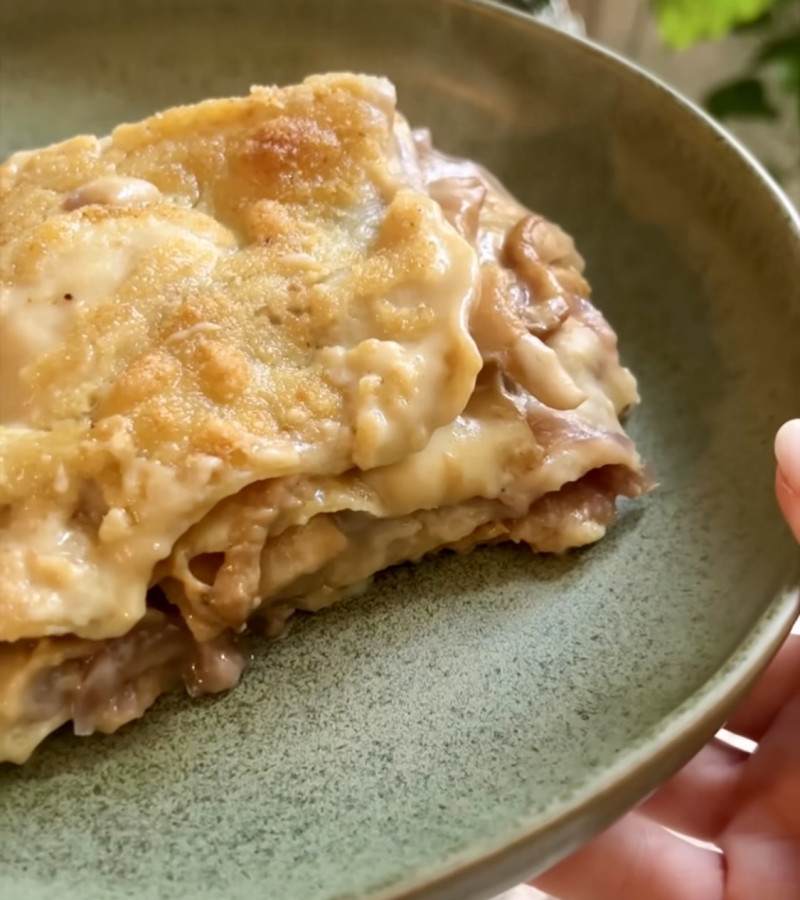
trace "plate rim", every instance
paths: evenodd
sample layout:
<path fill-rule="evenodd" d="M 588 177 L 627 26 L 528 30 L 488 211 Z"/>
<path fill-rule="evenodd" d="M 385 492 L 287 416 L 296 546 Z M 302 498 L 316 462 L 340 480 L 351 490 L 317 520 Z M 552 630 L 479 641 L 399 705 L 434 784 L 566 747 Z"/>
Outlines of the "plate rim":
<path fill-rule="evenodd" d="M 446 863 L 418 872 L 389 888 L 367 887 L 361 900 L 483 900 L 532 877 L 559 861 L 649 794 L 664 779 L 680 769 L 716 732 L 733 708 L 767 666 L 800 616 L 800 551 L 785 573 L 778 573 L 761 614 L 721 666 L 699 688 L 640 737 L 635 748 L 621 751 L 618 761 L 591 778 L 553 811 L 530 817 L 527 824 L 515 829 L 515 836 L 481 845 L 474 840 Z M 692 116 L 696 128 L 707 129 L 748 168 L 783 217 L 790 232 L 800 245 L 800 211 L 795 209 L 767 170 L 752 153 L 704 110 L 655 75 L 617 53 L 585 37 L 563 31 L 524 12 L 500 4 L 497 0 L 439 0 L 443 8 L 463 10 L 477 20 L 482 16 L 499 20 L 515 28 L 561 44 L 567 43 L 628 72 L 636 80 L 647 84 Z M 541 855 L 538 863 L 530 861 L 535 849 L 546 833 L 550 835 L 551 851 Z M 590 825 L 580 823 L 590 817 Z"/>

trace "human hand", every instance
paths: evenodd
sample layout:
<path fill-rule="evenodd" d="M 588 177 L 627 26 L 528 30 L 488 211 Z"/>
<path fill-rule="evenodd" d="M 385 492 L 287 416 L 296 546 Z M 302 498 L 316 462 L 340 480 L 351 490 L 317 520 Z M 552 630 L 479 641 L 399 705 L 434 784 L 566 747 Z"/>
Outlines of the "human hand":
<path fill-rule="evenodd" d="M 800 420 L 794 420 L 783 427 L 776 438 L 775 447 L 778 464 L 776 479 L 776 493 L 781 508 L 796 538 L 800 541 Z"/>
<path fill-rule="evenodd" d="M 563 900 L 800 900 L 800 635 L 791 635 L 766 672 L 725 728 L 758 744 L 752 755 L 716 738 L 680 772 L 645 803 L 585 847 L 535 881 L 536 887 Z M 795 535 L 800 542 L 800 419 L 781 428 L 775 446 L 777 459 L 776 494 L 782 510 Z M 713 844 L 722 852 L 690 843 L 667 829 Z"/>

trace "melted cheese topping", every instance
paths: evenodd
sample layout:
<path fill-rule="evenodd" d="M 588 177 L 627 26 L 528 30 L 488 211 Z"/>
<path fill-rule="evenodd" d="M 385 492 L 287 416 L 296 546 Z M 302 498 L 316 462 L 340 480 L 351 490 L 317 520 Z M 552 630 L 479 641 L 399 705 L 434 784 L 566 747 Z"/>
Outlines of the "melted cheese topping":
<path fill-rule="evenodd" d="M 383 466 L 425 446 L 434 430 L 460 414 L 469 398 L 482 361 L 467 326 L 476 291 L 477 256 L 403 165 L 392 88 L 386 81 L 344 75 L 313 78 L 292 89 L 254 89 L 250 96 L 175 109 L 136 125 L 121 126 L 106 140 L 84 137 L 11 159 L 0 171 L 0 342 L 11 349 L 0 361 L 0 508 L 10 504 L 9 523 L 0 529 L 0 639 L 72 632 L 94 639 L 120 634 L 144 613 L 149 574 L 182 532 L 223 498 L 253 481 L 294 473 Z M 98 497 L 104 513 L 96 522 L 82 515 L 80 498 L 88 491 Z M 46 520 L 33 555 L 25 521 Z"/>

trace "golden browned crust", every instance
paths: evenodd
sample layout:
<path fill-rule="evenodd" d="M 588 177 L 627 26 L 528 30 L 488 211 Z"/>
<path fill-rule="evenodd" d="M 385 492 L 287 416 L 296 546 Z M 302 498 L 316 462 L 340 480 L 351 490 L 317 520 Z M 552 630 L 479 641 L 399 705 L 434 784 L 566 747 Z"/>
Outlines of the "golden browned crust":
<path fill-rule="evenodd" d="M 425 446 L 434 429 L 455 418 L 469 399 L 481 361 L 466 324 L 475 293 L 475 254 L 402 165 L 397 146 L 393 88 L 379 79 L 337 75 L 309 79 L 298 87 L 253 89 L 251 96 L 174 109 L 135 125 L 120 126 L 106 140 L 84 137 L 10 159 L 0 172 L 0 341 L 15 348 L 1 368 L 0 505 L 10 508 L 6 529 L 0 526 L 0 639 L 69 631 L 99 637 L 122 632 L 144 612 L 144 593 L 151 568 L 184 529 L 221 499 L 255 480 L 293 473 L 385 465 Z M 26 519 L 53 519 L 75 532 L 78 559 L 41 539 L 33 562 L 18 541 Z M 82 571 L 87 549 L 110 579 L 138 580 L 138 600 L 103 583 L 101 596 L 86 597 Z M 95 527 L 79 516 L 86 489 L 100 495 L 105 512 Z M 34 494 L 37 509 L 23 509 Z"/>

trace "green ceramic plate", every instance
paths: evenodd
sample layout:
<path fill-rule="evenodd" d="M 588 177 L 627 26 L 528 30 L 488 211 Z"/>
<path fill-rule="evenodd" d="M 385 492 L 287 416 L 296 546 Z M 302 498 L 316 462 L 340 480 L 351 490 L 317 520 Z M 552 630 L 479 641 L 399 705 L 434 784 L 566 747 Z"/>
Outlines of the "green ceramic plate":
<path fill-rule="evenodd" d="M 284 642 L 264 647 L 240 688 L 216 702 L 167 698 L 142 721 L 109 738 L 54 737 L 25 768 L 0 770 L 0 896 L 18 900 L 123 898 L 317 900 L 388 897 L 462 900 L 485 897 L 557 859 L 631 805 L 686 760 L 713 731 L 779 643 L 797 613 L 797 554 L 773 506 L 771 441 L 779 422 L 800 411 L 800 238 L 797 220 L 759 170 L 697 112 L 643 74 L 590 46 L 498 9 L 457 0 L 3 0 L 0 10 L 0 141 L 5 152 L 136 118 L 171 104 L 246 90 L 250 83 L 295 80 L 312 71 L 347 68 L 387 74 L 399 83 L 401 106 L 415 122 L 431 124 L 442 147 L 477 157 L 499 173 L 524 200 L 570 229 L 586 256 L 599 303 L 618 329 L 626 360 L 640 376 L 644 405 L 632 424 L 634 435 L 655 465 L 663 486 L 654 497 L 625 509 L 618 527 L 597 547 L 558 562 L 503 548 L 390 572 L 364 598 L 302 623 Z"/>

